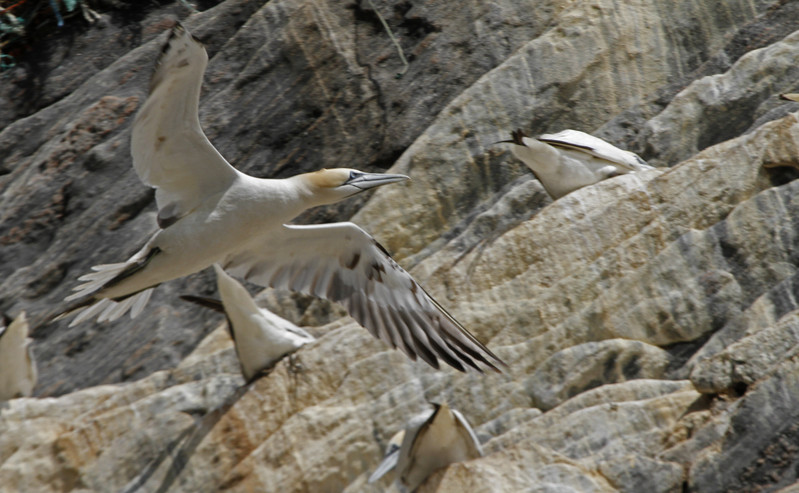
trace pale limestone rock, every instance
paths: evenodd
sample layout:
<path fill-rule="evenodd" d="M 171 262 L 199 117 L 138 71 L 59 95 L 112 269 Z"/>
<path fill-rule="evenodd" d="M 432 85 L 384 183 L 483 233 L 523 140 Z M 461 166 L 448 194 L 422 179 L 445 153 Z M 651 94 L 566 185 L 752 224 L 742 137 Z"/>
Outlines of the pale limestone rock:
<path fill-rule="evenodd" d="M 774 325 L 750 334 L 743 335 L 741 339 L 731 343 L 720 352 L 698 360 L 691 373 L 691 379 L 700 391 L 710 393 L 731 391 L 742 392 L 749 386 L 768 375 L 779 362 L 796 356 L 799 342 L 799 312 L 793 311 L 776 321 Z"/>
<path fill-rule="evenodd" d="M 663 378 L 669 359 L 668 353 L 654 346 L 637 341 L 631 341 L 619 339 L 610 339 L 605 341 L 584 343 L 567 348 L 549 357 L 525 382 L 526 391 L 531 396 L 534 406 L 543 410 L 549 410 L 567 399 L 585 391 L 602 385 L 634 379 L 651 378 Z"/>
<path fill-rule="evenodd" d="M 796 378 L 797 191 L 795 166 L 799 152 L 799 120 L 794 113 L 766 123 L 772 96 L 795 85 L 794 34 L 722 65 L 725 72 L 714 76 L 702 71 L 710 57 L 727 56 L 731 38 L 746 52 L 745 34 L 789 30 L 795 2 L 593 1 L 481 2 L 453 11 L 450 2 L 399 4 L 375 1 L 413 59 L 404 79 L 393 78 L 399 67 L 393 46 L 365 3 L 230 0 L 184 21 L 207 42 L 212 57 L 200 112 L 213 141 L 243 169 L 269 175 L 353 161 L 393 166 L 413 178 L 409 187 L 382 189 L 352 218 L 381 241 L 440 302 L 510 365 L 505 375 L 483 375 L 431 370 L 380 343 L 340 312 L 278 294 L 267 298 L 313 328 L 317 341 L 298 350 L 295 365 L 283 359 L 270 374 L 246 386 L 221 321 L 176 300 L 175 292 L 199 292 L 213 281 L 200 277 L 160 288 L 145 320 L 70 330 L 38 323 L 35 350 L 50 364 L 40 396 L 88 386 L 65 395 L 0 403 L 0 491 L 193 491 L 378 492 L 382 486 L 366 484 L 390 437 L 433 400 L 465 411 L 483 443 L 486 457 L 440 470 L 420 491 L 788 491 L 797 479 Z M 72 286 L 71 272 L 120 254 L 152 227 L 146 210 L 153 198 L 129 170 L 127 124 L 145 87 L 163 19 L 151 11 L 142 30 L 146 43 L 48 107 L 0 131 L 2 306 L 44 318 Z M 502 145 L 490 145 L 520 126 L 531 133 L 573 128 L 594 132 L 618 146 L 676 165 L 670 169 L 614 178 L 553 201 Z M 610 356 L 639 360 L 641 370 L 601 372 Z"/>
<path fill-rule="evenodd" d="M 723 45 L 725 29 L 742 22 L 771 3 L 738 1 L 724 4 L 724 17 L 708 4 L 687 1 L 673 2 L 666 8 L 658 2 L 615 2 L 598 1 L 561 3 L 556 26 L 528 43 L 452 101 L 395 164 L 395 171 L 414 174 L 417 178 L 402 190 L 388 189 L 378 192 L 406 205 L 400 209 L 383 210 L 380 201 L 367 204 L 356 217 L 371 230 L 386 231 L 381 241 L 400 258 L 411 255 L 454 226 L 478 204 L 486 200 L 496 186 L 492 169 L 502 163 L 487 146 L 508 137 L 509 131 L 521 126 L 532 134 L 571 128 L 589 132 L 604 123 L 608 117 L 631 105 L 641 103 L 648 94 L 669 81 L 674 72 L 690 70 L 695 57 L 680 44 L 679 29 L 688 21 L 702 41 L 701 49 L 710 51 Z M 529 172 L 517 166 L 518 172 Z"/>
<path fill-rule="evenodd" d="M 553 493 L 557 492 L 570 493 L 600 493 L 617 491 L 601 474 L 586 468 L 578 462 L 558 453 L 534 443 L 510 447 L 478 461 L 456 464 L 434 475 L 419 489 L 419 493 L 468 491 L 478 493 L 492 493 L 498 491 L 527 491 L 537 493 Z"/>
<path fill-rule="evenodd" d="M 758 50 L 754 50 L 741 57 L 727 72 L 698 79 L 677 95 L 661 113 L 647 122 L 645 132 L 648 146 L 652 149 L 656 157 L 651 160 L 653 165 L 673 165 L 691 156 L 703 148 L 739 134 L 749 127 L 746 118 L 736 119 L 739 113 L 753 113 L 753 109 L 774 94 L 775 88 L 783 87 L 788 88 L 799 78 L 799 67 L 796 63 L 795 54 L 799 46 L 799 31 L 788 36 L 783 40 Z M 675 132 L 671 129 L 680 128 L 692 128 L 691 132 Z"/>
<path fill-rule="evenodd" d="M 797 465 L 799 461 L 796 443 L 799 432 L 796 416 L 799 396 L 799 364 L 796 357 L 782 360 L 770 374 L 756 383 L 743 398 L 731 405 L 727 412 L 729 416 L 723 436 L 703 450 L 691 464 L 687 485 L 694 491 L 739 491 L 759 489 L 775 490 L 797 482 Z"/>

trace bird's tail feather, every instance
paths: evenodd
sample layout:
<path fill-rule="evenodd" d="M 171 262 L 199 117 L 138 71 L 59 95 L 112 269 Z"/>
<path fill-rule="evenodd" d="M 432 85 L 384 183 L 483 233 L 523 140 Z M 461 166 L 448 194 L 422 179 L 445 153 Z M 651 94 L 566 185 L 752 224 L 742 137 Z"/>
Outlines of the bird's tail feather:
<path fill-rule="evenodd" d="M 70 301 L 84 297 L 100 289 L 118 276 L 134 264 L 130 262 L 97 265 L 92 267 L 93 272 L 88 273 L 78 278 L 79 281 L 85 282 L 73 288 L 74 293 L 64 299 Z"/>
<path fill-rule="evenodd" d="M 55 320 L 77 313 L 77 315 L 69 325 L 71 327 L 97 316 L 97 322 L 113 321 L 119 318 L 129 311 L 131 319 L 137 317 L 143 310 L 150 298 L 154 288 L 148 288 L 118 301 L 106 298 L 100 299 L 89 305 L 84 304 L 66 312 L 58 316 Z"/>

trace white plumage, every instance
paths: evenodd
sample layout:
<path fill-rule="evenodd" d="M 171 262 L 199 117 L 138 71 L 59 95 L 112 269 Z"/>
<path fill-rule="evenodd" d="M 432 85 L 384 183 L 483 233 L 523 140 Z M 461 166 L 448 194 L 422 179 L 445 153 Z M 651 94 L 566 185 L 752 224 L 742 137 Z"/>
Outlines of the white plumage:
<path fill-rule="evenodd" d="M 296 290 L 340 302 L 370 332 L 415 360 L 417 355 L 438 369 L 438 357 L 462 371 L 465 364 L 480 370 L 474 359 L 495 370 L 502 362 L 443 309 L 365 232 L 350 222 L 311 226 L 291 226 L 285 224 L 308 208 L 336 202 L 376 186 L 409 179 L 402 175 L 366 173 L 350 169 L 328 169 L 284 179 L 260 179 L 238 172 L 217 151 L 203 134 L 197 113 L 201 83 L 208 58 L 204 46 L 179 24 L 173 29 L 161 55 L 150 85 L 150 94 L 135 119 L 132 135 L 133 166 L 143 182 L 156 188 L 159 230 L 128 262 L 95 266 L 94 271 L 80 278 L 84 282 L 68 300 L 83 299 L 77 308 L 86 307 L 71 324 L 97 316 L 99 320 L 114 320 L 130 310 L 133 317 L 143 310 L 155 286 L 166 281 L 185 276 L 217 263 L 234 274 L 264 286 Z"/>
<path fill-rule="evenodd" d="M 315 340 L 313 336 L 298 326 L 270 311 L 259 307 L 244 286 L 227 274 L 218 264 L 214 264 L 217 280 L 217 285 L 221 298 L 221 303 L 215 300 L 194 296 L 181 296 L 185 299 L 223 312 L 227 315 L 229 329 L 234 342 L 236 351 L 245 379 L 249 381 L 262 371 L 270 368 L 282 358 L 293 353 L 302 346 Z"/>
<path fill-rule="evenodd" d="M 466 419 L 459 411 L 449 408 L 447 404 L 435 405 L 434 410 L 422 414 L 413 419 L 406 428 L 392 437 L 382 462 L 369 478 L 370 483 L 375 482 L 392 469 L 396 469 L 396 480 L 402 487 L 412 491 L 422 484 L 434 472 L 453 463 L 465 461 L 481 457 L 483 453 L 479 440 Z"/>
<path fill-rule="evenodd" d="M 612 177 L 639 171 L 655 169 L 634 153 L 620 149 L 598 138 L 577 130 L 566 130 L 553 134 L 544 134 L 537 138 L 526 137 L 520 130 L 512 132 L 512 140 L 506 141 L 513 144 L 512 153 L 532 170 L 552 199 L 557 199 L 575 190 Z"/>
<path fill-rule="evenodd" d="M 38 376 L 36 364 L 30 344 L 33 340 L 28 337 L 29 327 L 25 312 L 21 312 L 7 327 L 0 327 L 0 401 L 7 400 L 18 397 L 27 397 L 32 395 Z"/>

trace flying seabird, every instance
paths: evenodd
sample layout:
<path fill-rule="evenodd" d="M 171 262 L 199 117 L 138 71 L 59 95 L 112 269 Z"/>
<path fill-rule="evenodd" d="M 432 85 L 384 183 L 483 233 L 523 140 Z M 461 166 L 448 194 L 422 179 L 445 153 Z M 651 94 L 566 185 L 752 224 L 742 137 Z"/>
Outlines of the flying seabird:
<path fill-rule="evenodd" d="M 465 417 L 458 411 L 450 408 L 445 404 L 434 404 L 435 408 L 414 418 L 405 429 L 398 432 L 390 441 L 383 460 L 367 481 L 373 484 L 389 471 L 396 468 L 396 481 L 403 487 L 412 491 L 422 484 L 432 473 L 453 463 L 466 461 L 480 457 L 484 454 L 478 439 Z"/>
<path fill-rule="evenodd" d="M 13 398 L 31 396 L 37 380 L 37 369 L 31 346 L 32 339 L 28 337 L 29 327 L 24 310 L 6 327 L 0 327 L 0 401 L 8 400 Z"/>
<path fill-rule="evenodd" d="M 221 301 L 195 296 L 186 295 L 181 298 L 213 309 L 225 313 L 228 320 L 228 326 L 245 379 L 249 381 L 260 372 L 271 367 L 285 356 L 291 354 L 304 345 L 315 340 L 313 336 L 294 324 L 268 310 L 258 307 L 244 286 L 227 274 L 218 264 L 214 264 Z"/>
<path fill-rule="evenodd" d="M 646 170 L 655 169 L 634 153 L 620 149 L 598 138 L 580 131 L 568 129 L 554 134 L 545 134 L 535 138 L 526 137 L 520 129 L 511 133 L 512 140 L 501 141 L 514 144 L 511 150 L 514 156 L 521 160 L 533 173 L 553 199 L 557 199 L 575 190 L 615 176 Z"/>
<path fill-rule="evenodd" d="M 351 169 L 328 169 L 283 179 L 260 179 L 239 172 L 222 157 L 203 133 L 198 116 L 199 93 L 208 58 L 203 45 L 179 24 L 173 28 L 152 76 L 148 97 L 134 120 L 131 147 L 134 167 L 142 182 L 155 188 L 160 230 L 126 262 L 94 266 L 67 300 L 81 300 L 62 316 L 82 310 L 70 325 L 98 316 L 98 321 L 115 320 L 129 310 L 133 318 L 142 311 L 156 285 L 166 281 L 185 276 L 217 263 L 234 275 L 260 285 L 297 291 L 338 302 L 376 337 L 406 353 L 413 361 L 418 357 L 438 369 L 438 358 L 464 372 L 466 364 L 482 372 L 476 360 L 496 371 L 504 363 L 446 312 L 370 235 L 351 222 L 304 226 L 285 224 L 309 208 L 339 201 L 371 188 L 408 179 L 405 175 L 366 173 Z"/>

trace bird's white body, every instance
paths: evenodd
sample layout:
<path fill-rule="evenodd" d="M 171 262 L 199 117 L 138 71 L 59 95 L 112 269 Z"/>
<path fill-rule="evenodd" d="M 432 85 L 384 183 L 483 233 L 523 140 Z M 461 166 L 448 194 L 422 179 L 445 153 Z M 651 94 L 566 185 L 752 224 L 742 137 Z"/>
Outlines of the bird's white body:
<path fill-rule="evenodd" d="M 554 134 L 544 134 L 537 138 L 524 137 L 519 131 L 513 133 L 512 153 L 533 171 L 548 193 L 555 199 L 559 198 L 575 190 L 615 176 L 654 168 L 649 165 L 634 153 L 620 149 L 598 138 L 577 130 L 565 130 Z"/>
<path fill-rule="evenodd" d="M 408 427 L 393 437 L 383 461 L 369 479 L 369 482 L 375 482 L 393 467 L 396 471 L 397 482 L 403 487 L 412 491 L 422 484 L 434 472 L 453 463 L 471 460 L 482 456 L 482 449 L 478 439 L 465 417 L 460 412 L 449 408 L 446 404 L 442 404 L 431 412 L 418 416 L 410 422 Z M 396 442 L 402 443 L 397 447 Z"/>
<path fill-rule="evenodd" d="M 403 175 L 368 173 L 346 168 L 328 169 L 284 179 L 260 179 L 237 171 L 219 154 L 202 131 L 198 115 L 200 87 L 208 59 L 204 46 L 179 24 L 171 33 L 151 81 L 149 95 L 134 121 L 131 145 L 134 168 L 142 181 L 156 189 L 159 231 L 127 262 L 94 266 L 93 272 L 78 278 L 83 282 L 67 300 L 82 299 L 69 313 L 82 309 L 71 325 L 96 316 L 99 321 L 114 320 L 129 311 L 133 318 L 143 310 L 155 285 L 193 273 L 217 263 L 231 273 L 262 286 L 289 289 L 321 297 L 343 304 L 354 318 L 373 334 L 414 359 L 418 356 L 437 369 L 439 357 L 461 371 L 468 365 L 481 371 L 474 359 L 499 372 L 492 362 L 503 362 L 467 331 L 417 284 L 371 236 L 354 224 L 348 222 L 309 226 L 295 226 L 285 224 L 308 208 L 334 203 L 373 187 L 409 179 Z"/>
<path fill-rule="evenodd" d="M 96 292 L 97 296 L 114 298 L 137 292 L 160 283 L 199 271 L 216 262 L 223 262 L 228 255 L 246 248 L 262 244 L 271 234 L 309 207 L 313 197 L 303 182 L 302 176 L 279 180 L 254 178 L 240 173 L 227 189 L 210 197 L 195 210 L 156 234 L 145 248 L 149 250 L 157 247 L 160 251 L 142 270 L 112 286 Z"/>
<path fill-rule="evenodd" d="M 304 345 L 316 339 L 299 327 L 268 310 L 260 308 L 242 285 L 226 273 L 218 264 L 213 264 L 217 277 L 217 285 L 229 323 L 235 346 L 245 379 L 249 380 L 263 370 L 269 368 L 282 358 L 294 352 Z"/>
<path fill-rule="evenodd" d="M 8 400 L 13 398 L 31 396 L 36 383 L 38 374 L 36 365 L 30 345 L 32 341 L 28 336 L 29 328 L 25 312 L 21 312 L 4 330 L 0 330 L 0 401 Z"/>

